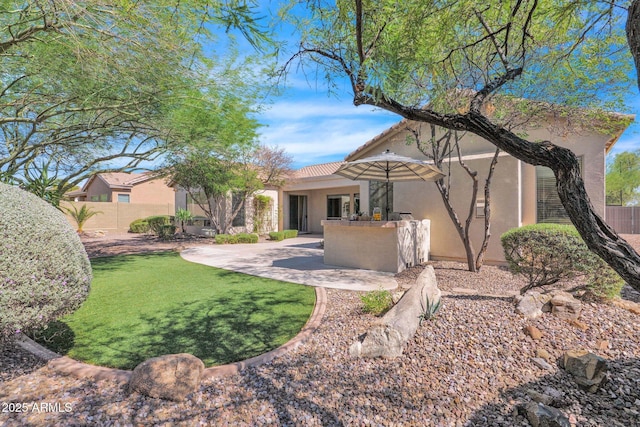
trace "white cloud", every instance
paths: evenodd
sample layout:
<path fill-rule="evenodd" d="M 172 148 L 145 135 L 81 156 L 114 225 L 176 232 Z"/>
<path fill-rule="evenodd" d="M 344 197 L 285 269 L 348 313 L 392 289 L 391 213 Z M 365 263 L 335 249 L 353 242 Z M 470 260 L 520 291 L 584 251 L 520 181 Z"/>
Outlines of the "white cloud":
<path fill-rule="evenodd" d="M 363 144 L 400 120 L 399 116 L 367 106 L 356 107 L 347 102 L 339 100 L 313 97 L 306 97 L 303 101 L 283 100 L 275 103 L 269 110 L 264 112 L 258 119 L 269 127 L 261 128 L 260 141 L 265 144 L 282 148 L 294 158 L 294 167 L 298 168 L 307 165 L 341 160 L 347 155 Z"/>

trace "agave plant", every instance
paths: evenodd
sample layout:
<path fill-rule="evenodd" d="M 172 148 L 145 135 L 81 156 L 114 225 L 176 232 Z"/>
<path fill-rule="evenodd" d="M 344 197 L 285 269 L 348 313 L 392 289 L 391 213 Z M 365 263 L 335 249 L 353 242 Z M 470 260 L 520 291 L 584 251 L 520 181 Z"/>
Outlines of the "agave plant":
<path fill-rule="evenodd" d="M 96 215 L 102 213 L 101 211 L 95 211 L 89 207 L 85 204 L 78 210 L 77 206 L 73 205 L 72 204 L 71 208 L 67 207 L 62 207 L 75 221 L 77 225 L 77 232 L 82 234 L 83 230 L 82 229 L 87 220 Z"/>
<path fill-rule="evenodd" d="M 419 316 L 420 320 L 420 326 L 423 321 L 433 318 L 438 311 L 441 307 L 441 301 L 439 298 L 437 302 L 431 301 L 427 295 L 425 298 L 425 304 L 423 313 Z"/>

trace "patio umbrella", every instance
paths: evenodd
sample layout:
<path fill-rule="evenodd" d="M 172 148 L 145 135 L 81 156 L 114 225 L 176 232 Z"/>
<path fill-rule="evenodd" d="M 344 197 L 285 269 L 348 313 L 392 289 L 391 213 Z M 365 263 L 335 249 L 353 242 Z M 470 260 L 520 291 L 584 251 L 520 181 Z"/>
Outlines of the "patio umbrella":
<path fill-rule="evenodd" d="M 398 155 L 387 150 L 381 154 L 346 163 L 334 173 L 353 180 L 360 180 L 379 181 L 386 182 L 386 219 L 388 220 L 389 207 L 388 198 L 388 182 L 414 181 L 418 180 L 427 181 L 435 181 L 446 175 L 433 165 L 421 160 Z"/>

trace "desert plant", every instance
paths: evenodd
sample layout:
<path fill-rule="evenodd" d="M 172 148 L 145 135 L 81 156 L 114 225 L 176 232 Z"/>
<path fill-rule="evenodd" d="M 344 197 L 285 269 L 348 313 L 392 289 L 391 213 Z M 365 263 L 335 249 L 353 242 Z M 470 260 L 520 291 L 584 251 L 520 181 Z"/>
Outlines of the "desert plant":
<path fill-rule="evenodd" d="M 430 300 L 428 294 L 425 298 L 425 303 L 423 307 L 423 313 L 419 316 L 420 320 L 420 326 L 423 321 L 432 319 L 441 307 L 441 298 L 436 302 Z"/>
<path fill-rule="evenodd" d="M 181 208 L 177 208 L 175 215 L 175 219 L 180 222 L 182 233 L 185 233 L 185 222 L 187 222 L 193 219 L 193 215 L 192 214 L 189 210 Z"/>
<path fill-rule="evenodd" d="M 70 207 L 63 207 L 62 209 L 66 212 L 73 218 L 77 225 L 77 233 L 83 233 L 83 227 L 87 220 L 96 215 L 103 213 L 100 211 L 96 211 L 84 204 L 78 211 L 77 206 L 73 205 L 69 208 Z"/>
<path fill-rule="evenodd" d="M 144 219 L 137 219 L 130 223 L 129 231 L 132 233 L 145 233 L 149 232 L 150 228 L 148 222 Z"/>
<path fill-rule="evenodd" d="M 285 237 L 284 232 L 280 231 L 276 232 L 270 232 L 269 235 L 270 240 L 279 241 L 281 241 L 285 239 Z"/>
<path fill-rule="evenodd" d="M 387 290 L 379 289 L 381 290 L 371 291 L 360 296 L 363 306 L 362 310 L 364 313 L 368 313 L 379 316 L 392 307 L 393 303 L 393 299 L 391 293 Z"/>
<path fill-rule="evenodd" d="M 618 275 L 603 261 L 590 251 L 574 227 L 569 225 L 549 224 L 536 224 L 509 230 L 501 236 L 501 240 L 506 258 L 512 273 L 522 275 L 527 278 L 528 284 L 521 289 L 521 294 L 532 288 L 555 284 L 561 280 L 572 279 L 579 276 L 585 277 L 585 283 L 582 287 L 596 296 L 610 298 L 618 295 L 624 283 Z"/>
<path fill-rule="evenodd" d="M 77 309 L 87 297 L 92 279 L 92 270 L 85 250 L 77 234 L 62 212 L 36 196 L 18 188 L 0 183 L 0 308 L 0 341 L 10 339 L 21 332 L 45 327 L 49 323 Z"/>
<path fill-rule="evenodd" d="M 290 238 L 294 238 L 298 236 L 298 230 L 284 230 L 283 233 L 284 233 L 284 237 L 285 239 Z"/>

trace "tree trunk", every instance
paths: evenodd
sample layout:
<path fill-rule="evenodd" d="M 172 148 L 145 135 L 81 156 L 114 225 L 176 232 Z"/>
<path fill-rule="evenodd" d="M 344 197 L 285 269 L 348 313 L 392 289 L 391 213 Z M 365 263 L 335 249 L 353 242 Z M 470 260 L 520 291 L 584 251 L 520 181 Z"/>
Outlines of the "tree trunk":
<path fill-rule="evenodd" d="M 628 11 L 628 16 L 625 29 L 626 31 L 627 39 L 630 50 L 635 62 L 635 67 L 637 72 L 638 84 L 640 88 L 640 0 L 633 0 L 630 5 Z"/>

